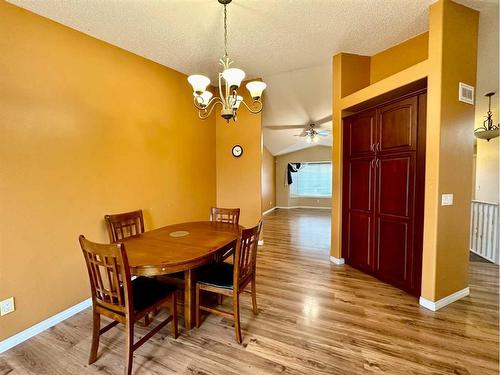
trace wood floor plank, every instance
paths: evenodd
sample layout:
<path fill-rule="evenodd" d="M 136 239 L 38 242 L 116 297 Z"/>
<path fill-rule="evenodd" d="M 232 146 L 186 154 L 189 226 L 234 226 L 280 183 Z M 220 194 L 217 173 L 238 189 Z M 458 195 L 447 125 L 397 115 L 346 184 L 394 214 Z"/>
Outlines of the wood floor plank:
<path fill-rule="evenodd" d="M 432 312 L 421 307 L 416 298 L 346 265 L 336 266 L 329 261 L 330 235 L 330 213 L 324 210 L 294 209 L 273 211 L 264 218 L 264 246 L 259 247 L 257 270 L 258 316 L 253 316 L 250 296 L 241 296 L 242 345 L 236 344 L 232 319 L 208 315 L 200 328 L 186 332 L 182 330 L 177 341 L 169 336 L 168 327 L 156 335 L 134 354 L 134 374 L 361 374 L 471 374 L 486 375 L 499 373 L 499 314 L 498 310 L 499 268 L 493 264 L 478 262 L 470 263 L 470 283 L 471 295 L 437 312 Z M 0 374 L 121 374 L 123 370 L 124 327 L 115 328 L 102 336 L 97 363 L 89 366 L 87 362 L 90 344 L 91 322 L 90 310 L 86 310 L 1 355 L 0 360 Z M 138 325 L 136 340 L 148 330 Z M 223 306 L 230 311 L 232 301 L 228 297 Z M 155 319 L 162 319 L 165 313 L 160 313 Z"/>

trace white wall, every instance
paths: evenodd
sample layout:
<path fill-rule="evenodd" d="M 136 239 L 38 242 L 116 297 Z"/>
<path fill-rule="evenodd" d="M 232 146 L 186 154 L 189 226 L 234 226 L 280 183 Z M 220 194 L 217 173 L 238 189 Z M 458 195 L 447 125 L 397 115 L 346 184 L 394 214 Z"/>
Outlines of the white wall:
<path fill-rule="evenodd" d="M 488 102 L 484 94 L 488 92 L 496 92 L 492 105 L 493 119 L 495 124 L 498 124 L 500 120 L 499 105 L 500 94 L 499 89 L 499 12 L 497 3 L 496 7 L 491 9 L 487 12 L 481 12 L 480 17 L 478 44 L 478 64 L 476 98 L 475 126 L 476 128 L 481 126 L 488 108 Z M 496 138 L 488 142 L 484 140 L 477 140 L 476 178 L 475 197 L 476 200 L 499 203 L 499 158 L 500 138 Z"/>

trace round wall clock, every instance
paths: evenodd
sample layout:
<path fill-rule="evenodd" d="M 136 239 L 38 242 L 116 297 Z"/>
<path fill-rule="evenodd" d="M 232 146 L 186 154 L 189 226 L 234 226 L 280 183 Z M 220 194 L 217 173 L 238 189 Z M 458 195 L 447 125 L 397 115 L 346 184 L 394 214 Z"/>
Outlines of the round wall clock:
<path fill-rule="evenodd" d="M 232 155 L 235 157 L 240 157 L 243 153 L 243 149 L 241 145 L 235 145 L 232 149 Z"/>

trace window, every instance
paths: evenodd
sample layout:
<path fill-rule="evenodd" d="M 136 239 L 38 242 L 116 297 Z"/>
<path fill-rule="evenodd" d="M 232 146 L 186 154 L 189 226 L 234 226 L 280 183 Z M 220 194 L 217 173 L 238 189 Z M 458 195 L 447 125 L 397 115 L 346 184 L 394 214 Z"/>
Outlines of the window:
<path fill-rule="evenodd" d="M 292 174 L 292 178 L 293 182 L 290 186 L 290 195 L 293 197 L 331 197 L 332 189 L 332 166 L 331 162 L 313 162 L 309 163 L 302 163 L 302 165 L 298 172 Z"/>

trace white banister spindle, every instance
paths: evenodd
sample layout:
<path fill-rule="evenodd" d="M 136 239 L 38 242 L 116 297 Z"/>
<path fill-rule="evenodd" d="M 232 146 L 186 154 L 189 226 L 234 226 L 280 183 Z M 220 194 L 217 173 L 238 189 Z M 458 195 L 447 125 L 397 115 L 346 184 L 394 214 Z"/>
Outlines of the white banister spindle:
<path fill-rule="evenodd" d="M 478 255 L 495 263 L 496 264 L 500 264 L 499 233 L 499 211 L 498 204 L 479 201 L 472 201 L 471 208 L 471 227 L 470 250 Z"/>

